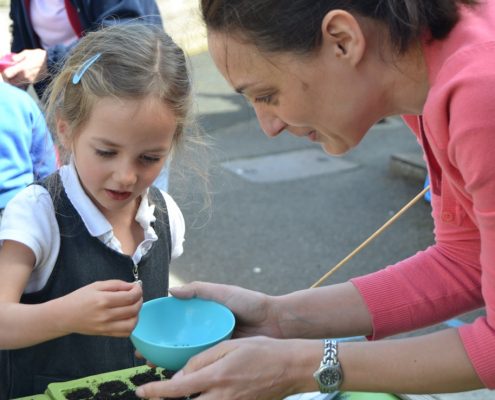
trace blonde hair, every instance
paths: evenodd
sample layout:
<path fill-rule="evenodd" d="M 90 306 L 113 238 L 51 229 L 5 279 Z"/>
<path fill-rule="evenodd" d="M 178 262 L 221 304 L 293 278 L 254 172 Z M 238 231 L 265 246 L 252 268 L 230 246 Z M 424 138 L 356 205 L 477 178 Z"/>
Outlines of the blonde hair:
<path fill-rule="evenodd" d="M 56 120 L 61 117 L 69 126 L 69 140 L 71 141 L 88 120 L 97 100 L 106 97 L 112 97 L 120 99 L 137 99 L 152 96 L 160 100 L 170 108 L 176 117 L 177 125 L 170 156 L 181 147 L 182 163 L 188 163 L 187 175 L 182 171 L 177 171 L 179 176 L 187 176 L 191 171 L 200 178 L 205 190 L 204 207 L 210 206 L 208 190 L 207 142 L 204 134 L 197 125 L 192 113 L 192 87 L 187 60 L 183 51 L 160 26 L 153 25 L 138 21 L 114 25 L 89 33 L 78 42 L 51 83 L 45 94 L 44 100 L 48 124 L 56 133 Z M 60 145 L 61 161 L 67 161 L 70 154 Z M 73 83 L 74 74 L 81 74 L 80 82 Z M 82 66 L 86 63 L 90 65 L 85 71 Z M 87 63 L 93 57 L 97 58 L 91 63 Z"/>
<path fill-rule="evenodd" d="M 47 120 L 54 133 L 57 118 L 63 119 L 69 125 L 71 135 L 77 134 L 78 130 L 87 122 L 96 100 L 106 97 L 113 97 L 121 99 L 137 99 L 152 96 L 160 100 L 172 110 L 177 120 L 177 127 L 174 137 L 174 147 L 182 141 L 185 128 L 192 119 L 190 115 L 192 90 L 185 56 L 183 51 L 165 32 L 161 27 L 140 23 L 127 23 L 113 26 L 89 33 L 81 39 L 66 60 L 58 75 L 54 78 L 47 92 L 46 103 Z M 99 54 L 98 58 L 83 72 L 82 64 Z M 82 71 L 81 79 L 76 85 L 72 82 L 74 75 Z"/>

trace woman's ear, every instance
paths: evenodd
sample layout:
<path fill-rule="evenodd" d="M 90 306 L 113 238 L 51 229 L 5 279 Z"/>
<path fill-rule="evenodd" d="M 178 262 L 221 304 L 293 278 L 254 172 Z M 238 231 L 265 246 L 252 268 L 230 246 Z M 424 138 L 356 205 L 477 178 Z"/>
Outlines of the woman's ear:
<path fill-rule="evenodd" d="M 348 60 L 352 66 L 356 66 L 363 59 L 366 43 L 362 29 L 359 23 L 353 15 L 343 10 L 332 10 L 326 14 L 322 22 L 322 46 L 330 46 L 335 57 Z"/>

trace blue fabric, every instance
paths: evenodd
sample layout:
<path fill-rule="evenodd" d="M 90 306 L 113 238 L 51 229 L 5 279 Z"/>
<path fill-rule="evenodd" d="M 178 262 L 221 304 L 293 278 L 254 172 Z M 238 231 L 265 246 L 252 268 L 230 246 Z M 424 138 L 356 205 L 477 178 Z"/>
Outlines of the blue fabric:
<path fill-rule="evenodd" d="M 56 159 L 53 141 L 41 111 L 30 95 L 22 90 L 8 84 L 0 82 L 0 209 L 4 208 L 7 203 L 16 193 L 35 180 L 43 178 L 56 170 Z"/>
<path fill-rule="evenodd" d="M 429 190 L 425 193 L 424 198 L 427 202 L 431 202 L 431 191 Z M 427 175 L 425 179 L 424 185 L 424 189 L 425 188 L 430 184 L 429 175 Z"/>

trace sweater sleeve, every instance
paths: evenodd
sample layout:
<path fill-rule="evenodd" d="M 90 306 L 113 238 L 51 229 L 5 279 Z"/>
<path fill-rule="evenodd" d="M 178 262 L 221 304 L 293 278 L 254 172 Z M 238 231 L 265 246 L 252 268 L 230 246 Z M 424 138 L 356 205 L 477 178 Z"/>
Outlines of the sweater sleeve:
<path fill-rule="evenodd" d="M 408 259 L 373 274 L 351 280 L 363 297 L 372 317 L 374 339 L 427 326 L 476 308 L 485 307 L 487 317 L 481 317 L 472 323 L 460 327 L 458 331 L 469 359 L 481 380 L 489 388 L 495 388 L 495 136 L 495 95 L 493 91 L 495 84 L 495 44 L 491 43 L 465 52 L 456 59 L 451 59 L 438 77 L 436 99 L 428 108 L 432 114 L 427 119 L 427 135 L 435 157 L 440 166 L 441 193 L 432 197 L 433 214 L 435 225 L 435 245 Z M 446 109 L 446 114 L 438 113 L 439 109 Z"/>
<path fill-rule="evenodd" d="M 490 388 L 495 388 L 495 186 L 495 95 L 493 91 L 495 84 L 495 43 L 485 45 L 483 49 L 487 55 L 473 73 L 461 77 L 454 83 L 450 105 L 451 113 L 451 136 L 447 147 L 448 157 L 463 182 L 466 194 L 472 203 L 471 215 L 479 231 L 480 240 L 481 288 L 486 310 L 486 318 L 480 318 L 472 324 L 461 328 L 460 333 L 467 352 L 482 381 Z M 477 54 L 468 54 L 474 59 L 478 59 Z"/>
<path fill-rule="evenodd" d="M 373 332 L 371 339 L 380 339 L 384 337 L 425 327 L 444 321 L 456 315 L 481 307 L 483 303 L 480 291 L 480 271 L 475 266 L 463 268 L 453 254 L 449 254 L 449 249 L 437 244 L 403 261 L 371 274 L 355 278 L 351 280 L 363 297 L 372 316 Z M 467 244 L 464 249 L 474 255 Z"/>
<path fill-rule="evenodd" d="M 33 110 L 31 118 L 32 128 L 32 139 L 30 152 L 33 166 L 33 174 L 34 180 L 42 179 L 54 172 L 57 166 L 56 153 L 51 134 L 48 129 L 45 119 L 43 115 L 35 102 L 31 101 L 32 110 Z"/>

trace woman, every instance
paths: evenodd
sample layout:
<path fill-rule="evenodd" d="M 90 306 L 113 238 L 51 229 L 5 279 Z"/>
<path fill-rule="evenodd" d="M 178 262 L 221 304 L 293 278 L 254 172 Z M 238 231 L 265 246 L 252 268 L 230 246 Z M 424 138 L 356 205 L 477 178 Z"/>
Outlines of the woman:
<path fill-rule="evenodd" d="M 330 154 L 343 154 L 357 145 L 372 125 L 384 117 L 402 114 L 424 149 L 431 181 L 436 243 L 428 249 L 383 270 L 340 284 L 274 297 L 231 286 L 196 283 L 170 291 L 177 297 L 198 296 L 218 300 L 233 310 L 237 317 L 236 340 L 224 342 L 192 359 L 171 381 L 146 385 L 136 391 L 140 397 L 172 397 L 201 392 L 199 399 L 279 399 L 296 392 L 345 390 L 402 393 L 456 392 L 486 387 L 495 389 L 495 168 L 495 93 L 495 2 L 467 0 L 312 1 L 308 0 L 201 0 L 202 11 L 207 27 L 211 55 L 225 79 L 254 105 L 259 122 L 268 136 L 275 136 L 284 131 L 317 142 Z M 486 307 L 486 315 L 465 326 L 402 339 L 375 340 L 424 327 L 480 307 Z M 313 339 L 365 335 L 370 341 L 338 343 Z"/>

